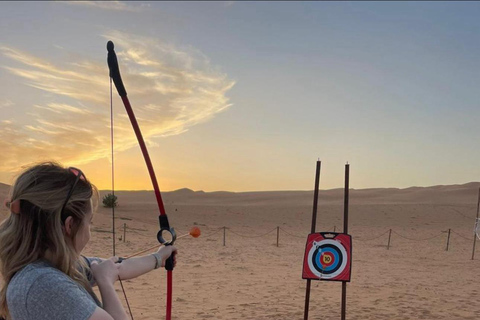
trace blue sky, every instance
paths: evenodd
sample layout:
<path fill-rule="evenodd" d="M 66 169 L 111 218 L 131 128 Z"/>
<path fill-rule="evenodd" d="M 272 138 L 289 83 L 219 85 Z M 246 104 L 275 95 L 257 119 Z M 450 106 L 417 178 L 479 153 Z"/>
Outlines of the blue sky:
<path fill-rule="evenodd" d="M 476 164 L 480 151 L 476 148 L 479 122 L 479 29 L 480 3 L 472 2 L 98 2 L 85 3 L 35 2 L 1 2 L 0 9 L 0 105 L 4 155 L 0 156 L 0 181 L 9 183 L 13 174 L 21 165 L 48 159 L 82 167 L 101 188 L 109 188 L 109 100 L 105 45 L 108 38 L 114 40 L 132 105 L 138 113 L 162 189 L 169 190 L 186 187 L 198 190 L 304 190 L 313 188 L 315 160 L 322 159 L 321 188 L 342 187 L 343 165 L 348 161 L 351 165 L 351 184 L 352 188 L 423 186 L 477 181 L 480 171 Z M 123 189 L 150 189 L 147 173 L 119 98 L 114 98 L 118 122 L 116 154 L 118 188 Z"/>

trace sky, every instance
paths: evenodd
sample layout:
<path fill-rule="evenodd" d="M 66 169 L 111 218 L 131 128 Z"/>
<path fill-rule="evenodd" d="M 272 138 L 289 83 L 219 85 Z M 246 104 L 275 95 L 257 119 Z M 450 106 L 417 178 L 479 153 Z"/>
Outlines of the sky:
<path fill-rule="evenodd" d="M 167 191 L 183 188 L 208 191 L 313 190 L 316 161 L 322 160 L 320 189 L 343 187 L 345 163 L 350 163 L 350 187 L 355 189 L 460 184 L 479 180 L 480 68 L 480 18 L 480 2 L 158 2 L 109 2 L 0 2 L 0 182 L 10 184 L 22 167 L 45 160 L 81 168 L 89 179 L 101 189 L 111 189 L 110 86 L 106 61 L 106 44 L 109 39 L 114 42 L 124 83 L 147 145 L 161 189 Z M 121 101 L 114 89 L 113 93 L 115 186 L 117 190 L 151 190 L 152 186 L 137 142 Z"/>

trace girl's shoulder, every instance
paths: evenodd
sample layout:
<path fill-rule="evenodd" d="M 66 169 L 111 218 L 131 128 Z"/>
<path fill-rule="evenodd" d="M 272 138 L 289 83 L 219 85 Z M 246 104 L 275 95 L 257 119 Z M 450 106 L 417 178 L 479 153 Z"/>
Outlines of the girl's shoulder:
<path fill-rule="evenodd" d="M 39 261 L 27 265 L 16 274 L 9 283 L 7 289 L 7 303 L 13 318 L 24 319 L 63 319 L 68 317 L 67 313 L 80 315 L 74 319 L 88 319 L 87 315 L 92 314 L 97 305 L 87 292 L 66 274 L 43 261 Z"/>
<path fill-rule="evenodd" d="M 74 281 L 64 273 L 44 261 L 38 261 L 29 264 L 16 273 L 9 283 L 7 289 L 7 300 L 14 300 L 21 301 L 26 299 L 32 288 L 38 285 L 47 289 L 50 287 L 56 287 L 62 283 L 70 283 Z"/>
<path fill-rule="evenodd" d="M 52 266 L 48 263 L 44 261 L 37 261 L 27 265 L 15 274 L 11 280 L 8 286 L 18 286 L 26 288 L 38 281 L 44 278 L 48 278 L 52 280 L 67 281 L 73 281 L 66 274 Z"/>

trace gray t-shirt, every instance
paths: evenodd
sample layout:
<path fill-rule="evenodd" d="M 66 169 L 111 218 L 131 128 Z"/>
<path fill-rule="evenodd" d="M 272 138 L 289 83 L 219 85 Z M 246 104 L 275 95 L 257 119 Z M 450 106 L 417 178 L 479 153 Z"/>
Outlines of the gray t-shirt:
<path fill-rule="evenodd" d="M 102 307 L 96 296 L 88 293 L 88 291 L 64 273 L 44 261 L 38 261 L 28 265 L 15 274 L 8 286 L 6 295 L 9 311 L 12 319 L 31 320 L 47 320 L 60 319 L 85 320 L 90 318 L 97 307 Z M 97 258 L 86 258 L 88 265 Z M 93 278 L 90 273 L 89 280 L 93 284 Z"/>

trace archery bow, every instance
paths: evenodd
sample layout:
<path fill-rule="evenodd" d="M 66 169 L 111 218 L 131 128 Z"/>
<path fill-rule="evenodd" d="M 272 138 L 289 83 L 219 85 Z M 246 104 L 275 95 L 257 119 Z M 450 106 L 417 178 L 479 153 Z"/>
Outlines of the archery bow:
<path fill-rule="evenodd" d="M 110 76 L 113 81 L 118 92 L 122 100 L 132 125 L 145 160 L 152 183 L 159 210 L 159 219 L 160 229 L 157 235 L 157 240 L 164 245 L 173 245 L 176 239 L 176 234 L 174 229 L 169 226 L 168 218 L 164 206 L 160 191 L 152 164 L 141 132 L 132 108 L 128 99 L 126 90 L 122 81 L 119 69 L 117 57 L 114 49 L 114 45 L 112 41 L 108 41 L 107 46 L 108 56 L 107 60 L 110 72 Z M 167 292 L 166 315 L 166 320 L 171 320 L 173 277 L 173 255 L 166 260 L 165 268 L 167 271 Z M 163 235 L 165 232 L 169 233 L 171 240 L 166 241 Z"/>

